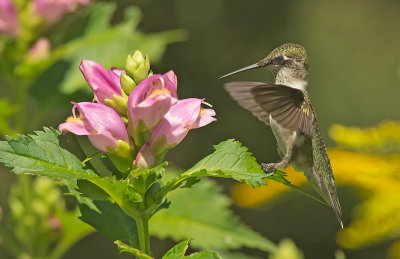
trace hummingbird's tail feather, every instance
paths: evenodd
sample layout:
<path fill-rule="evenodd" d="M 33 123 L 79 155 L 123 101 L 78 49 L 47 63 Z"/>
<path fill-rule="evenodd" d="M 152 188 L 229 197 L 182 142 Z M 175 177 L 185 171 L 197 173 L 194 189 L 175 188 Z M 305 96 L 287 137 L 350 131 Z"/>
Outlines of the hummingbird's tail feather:
<path fill-rule="evenodd" d="M 342 229 L 343 227 L 343 223 L 341 219 L 341 208 L 339 200 L 337 195 L 336 188 L 334 182 L 329 185 L 329 179 L 325 180 L 323 174 L 313 167 L 310 167 L 304 171 L 306 177 L 313 187 L 324 200 L 329 203 Z"/>
<path fill-rule="evenodd" d="M 341 218 L 341 208 L 337 192 L 333 173 L 329 158 L 327 154 L 325 146 L 320 132 L 318 126 L 315 121 L 314 128 L 314 136 L 312 139 L 313 161 L 312 167 L 307 168 L 304 173 L 306 177 L 312 185 L 317 192 L 330 204 L 341 227 L 343 228 L 343 224 Z"/>

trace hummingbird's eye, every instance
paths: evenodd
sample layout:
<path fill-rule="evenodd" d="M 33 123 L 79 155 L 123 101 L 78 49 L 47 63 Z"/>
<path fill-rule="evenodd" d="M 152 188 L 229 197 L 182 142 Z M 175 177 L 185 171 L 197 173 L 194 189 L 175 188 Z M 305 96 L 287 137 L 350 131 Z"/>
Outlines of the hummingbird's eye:
<path fill-rule="evenodd" d="M 276 57 L 273 61 L 273 64 L 277 65 L 281 65 L 285 60 L 286 59 L 282 56 L 280 56 Z"/>

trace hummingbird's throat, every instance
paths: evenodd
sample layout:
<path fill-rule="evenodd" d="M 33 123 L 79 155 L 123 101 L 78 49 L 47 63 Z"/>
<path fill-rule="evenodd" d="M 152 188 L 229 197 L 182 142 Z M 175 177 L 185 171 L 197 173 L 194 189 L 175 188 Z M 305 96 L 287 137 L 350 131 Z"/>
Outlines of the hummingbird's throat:
<path fill-rule="evenodd" d="M 298 89 L 303 91 L 306 90 L 307 84 L 307 73 L 306 71 L 298 70 L 286 67 L 282 67 L 282 68 L 275 72 L 275 84 L 279 84 L 288 86 L 293 88 Z"/>

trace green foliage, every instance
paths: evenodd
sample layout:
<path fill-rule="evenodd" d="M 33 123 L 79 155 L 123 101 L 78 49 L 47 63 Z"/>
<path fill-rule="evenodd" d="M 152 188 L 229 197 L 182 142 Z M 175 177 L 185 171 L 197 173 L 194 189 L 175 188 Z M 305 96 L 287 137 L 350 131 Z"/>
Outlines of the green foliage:
<path fill-rule="evenodd" d="M 57 130 L 46 128 L 44 128 L 44 131 L 35 131 L 36 134 L 26 135 L 19 135 L 18 138 L 13 138 L 7 137 L 7 141 L 0 141 L 0 162 L 3 162 L 6 166 L 11 167 L 14 172 L 18 174 L 32 174 L 50 177 L 71 179 L 84 178 L 95 174 L 92 171 L 84 169 L 80 160 L 70 152 L 60 147 L 59 144 L 58 137 L 61 133 Z"/>
<path fill-rule="evenodd" d="M 190 183 L 185 185 L 185 188 L 196 182 L 192 180 L 201 176 L 208 176 L 230 178 L 243 182 L 253 187 L 261 186 L 266 184 L 263 179 L 269 176 L 262 169 L 250 152 L 247 152 L 247 148 L 242 146 L 240 142 L 231 139 L 220 143 L 220 144 L 214 146 L 214 152 L 201 160 L 191 168 L 182 174 L 167 182 L 165 186 L 159 191 L 159 196 L 164 197 L 168 192 L 181 186 L 183 182 Z"/>
<path fill-rule="evenodd" d="M 161 210 L 150 219 L 150 233 L 162 238 L 172 238 L 176 241 L 184 239 L 193 238 L 193 246 L 203 249 L 217 249 L 221 250 L 236 249 L 244 246 L 252 248 L 256 248 L 269 252 L 274 251 L 275 245 L 271 242 L 242 223 L 233 214 L 229 207 L 232 204 L 230 200 L 213 181 L 204 179 L 190 189 L 183 188 L 170 193 L 168 199 L 172 202 L 168 210 Z"/>
<path fill-rule="evenodd" d="M 153 215 L 151 231 L 159 237 L 171 237 L 177 240 L 195 238 L 195 247 L 225 250 L 243 247 L 257 248 L 266 251 L 274 251 L 275 247 L 272 243 L 240 222 L 229 209 L 230 201 L 215 184 L 209 181 L 200 182 L 196 188 L 183 188 L 171 194 L 172 206 L 167 210 L 158 210 L 168 204 L 164 198 L 168 192 L 179 187 L 190 187 L 198 182 L 198 176 L 210 176 L 230 178 L 245 182 L 253 186 L 264 184 L 263 178 L 267 177 L 250 153 L 238 141 L 228 140 L 216 145 L 213 153 L 202 160 L 189 170 L 164 183 L 161 178 L 165 173 L 166 161 L 152 169 L 139 168 L 131 171 L 126 179 L 116 179 L 115 176 L 101 177 L 88 169 L 72 154 L 59 146 L 58 138 L 61 133 L 57 130 L 45 128 L 44 131 L 38 131 L 34 134 L 26 136 L 21 135 L 17 138 L 9 138 L 5 141 L 0 142 L 0 152 L 1 162 L 12 168 L 13 172 L 41 175 L 56 178 L 66 179 L 71 193 L 78 198 L 82 214 L 81 219 L 94 227 L 113 240 L 129 240 L 133 246 L 138 247 L 138 235 L 135 223 L 140 217 Z M 192 258 L 217 258 L 215 253 L 202 252 L 188 256 Z"/>
<path fill-rule="evenodd" d="M 124 212 L 121 209 L 118 205 L 111 203 L 107 201 L 93 201 L 95 208 L 90 207 L 84 203 L 79 204 L 81 215 L 80 219 L 85 222 L 94 227 L 112 241 L 120 239 L 121 240 L 130 240 L 135 247 L 138 247 L 138 241 L 137 230 L 135 220 L 130 217 Z"/>
<path fill-rule="evenodd" d="M 11 104 L 9 100 L 5 98 L 0 98 L 0 135 L 5 135 L 10 131 L 9 128 L 8 122 L 10 117 L 17 112 L 18 109 L 17 106 Z"/>
<path fill-rule="evenodd" d="M 186 251 L 188 248 L 188 244 L 190 240 L 185 240 L 187 241 L 183 241 L 176 245 L 167 252 L 162 258 L 163 259 L 181 259 L 185 258 L 200 259 L 221 259 L 221 257 L 217 254 L 219 253 L 213 252 L 204 251 L 202 252 L 194 253 L 188 256 L 185 256 Z"/>
<path fill-rule="evenodd" d="M 210 155 L 205 157 L 190 169 L 184 173 L 184 175 L 197 176 L 213 176 L 231 178 L 245 183 L 253 187 L 265 185 L 264 179 L 268 176 L 262 169 L 250 152 L 247 152 L 247 148 L 242 146 L 240 142 L 231 139 L 220 143 L 220 144 L 214 146 L 214 152 Z"/>
<path fill-rule="evenodd" d="M 125 252 L 135 256 L 139 259 L 154 259 L 154 258 L 133 247 L 126 244 L 119 240 L 118 240 L 114 242 L 118 247 L 118 249 L 120 253 Z"/>
<path fill-rule="evenodd" d="M 79 214 L 77 210 L 70 212 L 60 211 L 56 213 L 56 217 L 60 220 L 62 228 L 61 236 L 60 236 L 58 241 L 54 248 L 48 257 L 48 259 L 52 259 L 61 258 L 63 254 L 77 242 L 86 236 L 96 230 L 84 222 L 78 219 Z"/>
<path fill-rule="evenodd" d="M 182 259 L 186 258 L 197 259 L 222 259 L 217 252 L 213 252 L 205 251 L 193 253 L 185 257 L 186 250 L 188 249 L 188 242 L 191 240 L 187 240 L 179 243 L 169 250 L 161 259 Z M 154 258 L 127 244 L 126 244 L 118 240 L 114 242 L 118 247 L 120 253 L 125 252 L 135 256 L 140 259 L 154 259 Z"/>
<path fill-rule="evenodd" d="M 42 177 L 36 177 L 32 182 L 32 177 L 24 175 L 19 177 L 17 182 L 12 187 L 9 199 L 10 215 L 0 223 L 0 234 L 5 241 L 2 246 L 5 249 L 16 258 L 22 258 L 29 255 L 33 258 L 41 258 L 56 259 L 61 258 L 64 253 L 78 241 L 95 230 L 77 218 L 78 211 L 66 211 L 65 206 L 61 191 L 57 187 L 52 180 Z"/>
<path fill-rule="evenodd" d="M 65 73 L 61 86 L 61 91 L 66 94 L 71 94 L 80 89 L 85 88 L 85 82 L 78 68 L 82 59 L 94 59 L 106 67 L 113 65 L 119 67 L 123 67 L 126 55 L 134 49 L 140 49 L 149 55 L 154 62 L 158 61 L 165 50 L 166 45 L 170 43 L 181 41 L 186 37 L 184 31 L 180 30 L 148 34 L 141 33 L 135 29 L 141 18 L 141 13 L 139 9 L 135 7 L 126 7 L 124 14 L 125 21 L 112 27 L 110 23 L 114 9 L 116 8 L 116 3 L 112 2 L 101 2 L 91 6 L 89 13 L 89 22 L 82 36 L 60 46 L 52 51 L 47 59 L 34 64 L 28 59 L 18 67 L 19 73 L 25 76 L 31 76 L 39 71 L 42 71 L 61 59 L 68 61 L 71 64 Z"/>

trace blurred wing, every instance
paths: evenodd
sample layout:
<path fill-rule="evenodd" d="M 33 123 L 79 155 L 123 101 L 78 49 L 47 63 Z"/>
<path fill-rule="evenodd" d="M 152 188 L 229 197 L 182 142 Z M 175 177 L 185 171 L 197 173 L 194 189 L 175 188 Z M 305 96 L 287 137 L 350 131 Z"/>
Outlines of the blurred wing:
<path fill-rule="evenodd" d="M 256 82 L 232 82 L 225 84 L 225 88 L 229 93 L 233 99 L 237 101 L 242 107 L 252 112 L 252 114 L 262 121 L 269 125 L 269 115 L 285 128 L 301 132 L 311 137 L 313 136 L 313 122 L 314 118 L 313 111 L 309 102 L 301 90 L 295 89 L 287 86 Z"/>

